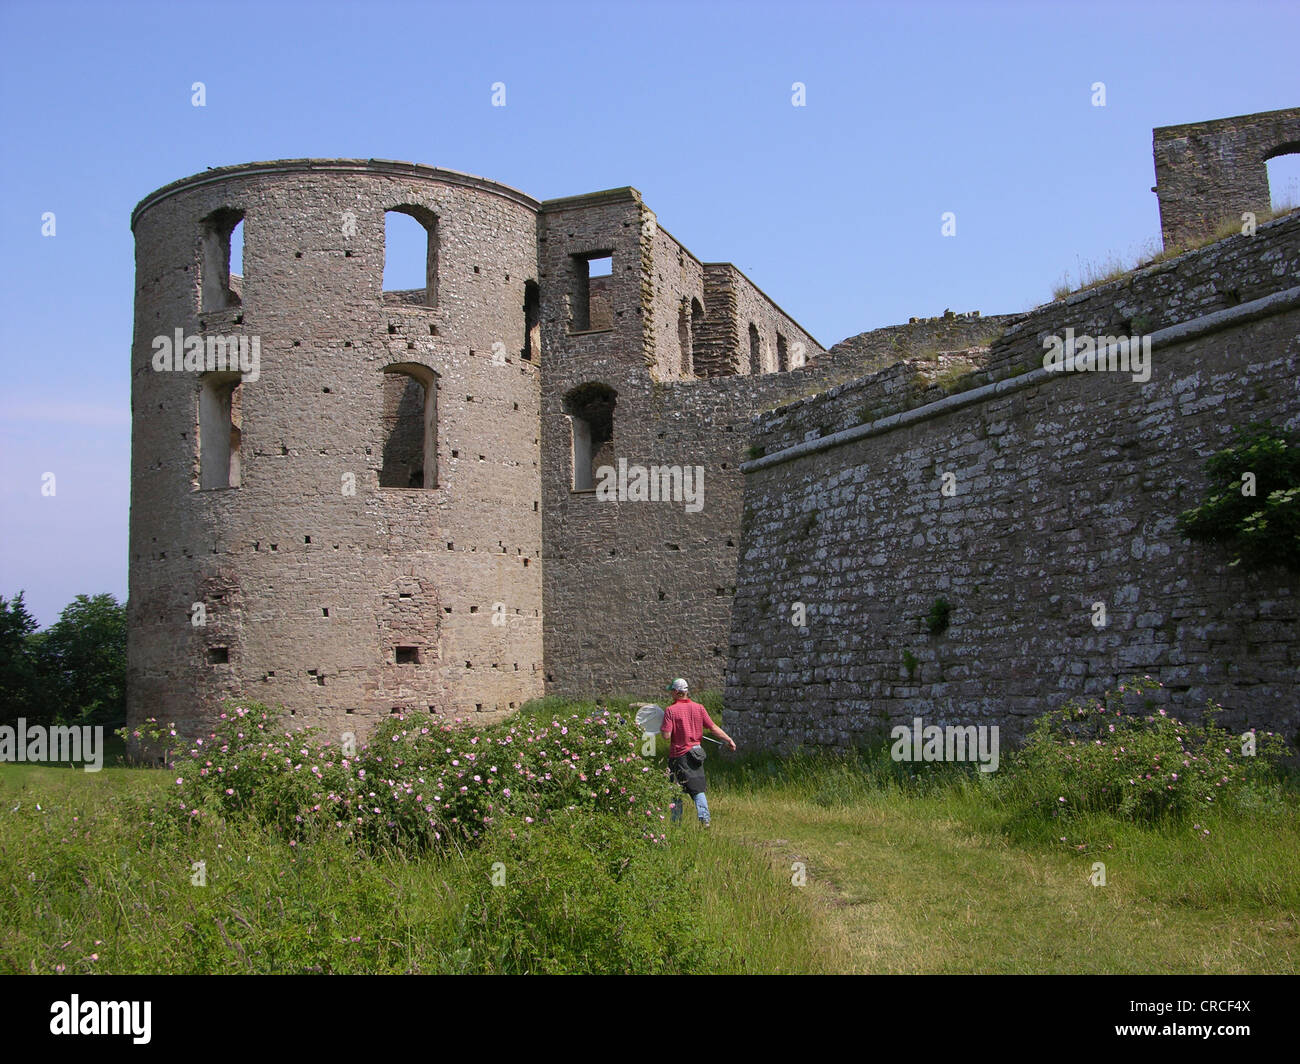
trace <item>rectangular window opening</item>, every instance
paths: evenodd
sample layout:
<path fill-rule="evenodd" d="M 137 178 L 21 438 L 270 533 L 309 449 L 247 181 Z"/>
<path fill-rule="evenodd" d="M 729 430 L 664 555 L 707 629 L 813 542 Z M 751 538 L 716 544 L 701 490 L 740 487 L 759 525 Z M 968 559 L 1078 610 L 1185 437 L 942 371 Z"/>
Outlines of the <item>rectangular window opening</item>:
<path fill-rule="evenodd" d="M 612 328 L 612 251 L 598 251 L 571 256 L 571 287 L 570 300 L 571 330 L 576 332 L 600 330 Z"/>

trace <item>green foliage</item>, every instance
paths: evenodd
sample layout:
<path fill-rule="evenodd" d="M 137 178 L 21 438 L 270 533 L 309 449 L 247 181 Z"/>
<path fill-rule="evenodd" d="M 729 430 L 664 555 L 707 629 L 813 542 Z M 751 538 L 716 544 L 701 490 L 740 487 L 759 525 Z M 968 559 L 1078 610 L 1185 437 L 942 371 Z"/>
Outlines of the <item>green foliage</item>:
<path fill-rule="evenodd" d="M 746 453 L 748 460 L 752 461 L 761 458 L 765 455 L 766 451 L 764 446 L 755 444 L 748 447 Z"/>
<path fill-rule="evenodd" d="M 908 678 L 910 681 L 913 677 L 919 662 L 909 649 L 905 649 L 903 653 L 903 664 L 907 671 Z"/>
<path fill-rule="evenodd" d="M 0 706 L 5 719 L 15 720 L 22 716 L 33 722 L 44 721 L 45 704 L 38 661 L 31 638 L 39 625 L 26 609 L 21 590 L 11 601 L 0 595 Z"/>
<path fill-rule="evenodd" d="M 62 611 L 58 621 L 44 633 L 39 651 L 45 680 L 57 702 L 56 717 L 62 723 L 80 725 L 117 724 L 125 721 L 127 620 L 126 607 L 109 594 L 79 595 Z"/>
<path fill-rule="evenodd" d="M 25 717 L 29 723 L 80 725 L 114 725 L 125 721 L 126 635 L 126 608 L 110 594 L 80 595 L 63 610 L 57 622 L 45 631 L 36 632 L 36 623 L 26 609 L 21 592 L 10 602 L 0 598 L 0 702 L 10 718 Z"/>
<path fill-rule="evenodd" d="M 935 382 L 946 395 L 950 395 L 976 387 L 979 382 L 979 368 L 973 363 L 965 360 L 953 362 L 935 377 Z"/>
<path fill-rule="evenodd" d="M 931 635 L 939 635 L 948 628 L 951 611 L 951 606 L 946 598 L 938 597 L 933 603 L 928 614 L 923 619 L 927 629 Z"/>
<path fill-rule="evenodd" d="M 485 883 L 497 862 L 501 883 L 480 893 L 466 909 L 460 924 L 475 970 L 483 972 L 528 973 L 651 974 L 710 970 L 720 966 L 721 954 L 695 919 L 690 896 L 676 889 L 678 870 L 665 847 L 649 847 L 632 836 L 618 818 L 587 810 L 562 810 L 545 827 L 517 822 L 507 825 L 478 857 Z"/>
<path fill-rule="evenodd" d="M 1254 571 L 1279 566 L 1300 573 L 1300 444 L 1267 424 L 1248 426 L 1238 432 L 1236 444 L 1212 456 L 1205 464 L 1210 493 L 1203 504 L 1183 512 L 1176 521 L 1181 532 L 1191 540 L 1224 545 L 1229 550 L 1230 564 Z M 1254 478 L 1252 490 L 1247 474 Z"/>
<path fill-rule="evenodd" d="M 1100 814 L 1147 824 L 1229 803 L 1272 775 L 1287 751 L 1280 737 L 1268 732 L 1257 736 L 1255 755 L 1243 754 L 1243 739 L 1217 726 L 1214 718 L 1220 707 L 1211 704 L 1200 727 L 1190 726 L 1156 708 L 1148 694 L 1162 685 L 1149 678 L 1131 678 L 1098 700 L 1076 699 L 1037 720 L 1025 744 L 1000 778 L 1006 794 L 1032 818 L 1066 822 Z"/>

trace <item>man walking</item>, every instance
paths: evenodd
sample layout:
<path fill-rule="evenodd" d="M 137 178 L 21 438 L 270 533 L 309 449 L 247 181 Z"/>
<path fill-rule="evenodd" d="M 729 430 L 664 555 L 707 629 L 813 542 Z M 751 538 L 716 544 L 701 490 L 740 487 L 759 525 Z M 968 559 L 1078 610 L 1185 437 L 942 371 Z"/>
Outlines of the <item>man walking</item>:
<path fill-rule="evenodd" d="M 711 720 L 704 706 L 689 699 L 688 686 L 684 679 L 678 678 L 669 686 L 674 696 L 673 702 L 665 709 L 660 733 L 669 739 L 668 766 L 673 778 L 694 801 L 700 823 L 706 827 L 710 825 L 710 815 L 705 791 L 707 782 L 703 768 L 704 754 L 700 744 L 706 729 L 727 743 L 734 752 L 737 744 Z M 672 821 L 677 823 L 681 819 L 683 802 L 679 799 L 672 804 Z"/>

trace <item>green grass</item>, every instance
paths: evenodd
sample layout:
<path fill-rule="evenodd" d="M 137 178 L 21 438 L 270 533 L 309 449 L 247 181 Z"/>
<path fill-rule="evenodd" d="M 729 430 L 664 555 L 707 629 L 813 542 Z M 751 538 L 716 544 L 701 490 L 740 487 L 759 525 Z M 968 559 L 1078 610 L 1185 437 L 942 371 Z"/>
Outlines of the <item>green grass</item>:
<path fill-rule="evenodd" d="M 475 851 L 443 857 L 386 851 L 368 857 L 328 834 L 294 847 L 254 823 L 217 820 L 189 829 L 148 813 L 175 783 L 165 770 L 107 768 L 98 773 L 44 766 L 0 765 L 0 972 L 422 972 L 561 971 L 863 972 L 1294 972 L 1300 970 L 1300 809 L 1294 782 L 1256 787 L 1229 807 L 1145 827 L 1101 815 L 1078 820 L 1067 830 L 1023 815 L 994 777 L 954 767 L 898 765 L 877 751 L 845 757 L 756 755 L 708 761 L 713 828 L 666 825 L 667 845 L 632 848 L 587 822 L 505 830 Z M 533 716 L 587 708 L 588 704 L 549 700 L 524 707 Z M 207 886 L 192 886 L 193 862 L 206 861 Z M 1106 863 L 1106 886 L 1088 882 L 1096 861 Z M 698 695 L 720 722 L 720 694 Z M 627 709 L 627 699 L 606 699 L 610 708 Z"/>
<path fill-rule="evenodd" d="M 1189 823 L 1171 822 L 1147 828 L 1100 816 L 1076 825 L 1063 843 L 1048 825 L 1026 823 L 1000 798 L 993 780 L 947 768 L 909 780 L 899 766 L 831 758 L 759 759 L 714 770 L 711 780 L 720 831 L 769 852 L 777 874 L 802 861 L 827 923 L 854 972 L 918 973 L 1293 972 L 1300 970 L 1300 833 L 1296 793 L 1278 791 L 1234 812 L 1215 809 Z M 1106 865 L 1106 886 L 1092 886 L 1089 878 L 1097 860 Z"/>
<path fill-rule="evenodd" d="M 387 851 L 367 856 L 328 832 L 295 846 L 254 822 L 230 820 L 183 826 L 150 813 L 175 785 L 173 771 L 109 767 L 98 773 L 44 766 L 0 765 L 0 971 L 10 973 L 407 973 L 580 971 L 829 972 L 840 966 L 810 898 L 773 879 L 763 855 L 734 840 L 705 832 L 692 822 L 665 826 L 667 844 L 655 845 L 627 837 L 624 826 L 597 818 L 528 827 L 508 824 L 476 850 L 444 856 Z M 197 861 L 205 861 L 206 885 L 193 883 Z M 610 853 L 624 854 L 618 867 L 609 868 Z M 559 706 L 531 707 L 538 716 Z"/>

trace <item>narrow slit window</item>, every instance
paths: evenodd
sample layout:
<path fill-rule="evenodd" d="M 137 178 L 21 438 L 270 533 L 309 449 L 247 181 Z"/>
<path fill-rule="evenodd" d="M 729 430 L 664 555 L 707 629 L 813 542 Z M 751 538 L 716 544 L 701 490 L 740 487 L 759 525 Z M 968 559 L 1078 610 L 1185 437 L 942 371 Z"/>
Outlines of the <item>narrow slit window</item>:
<path fill-rule="evenodd" d="M 691 355 L 691 335 L 689 311 L 687 304 L 684 300 L 679 308 L 678 323 L 678 335 L 680 362 L 680 374 L 684 377 L 692 376 Z"/>
<path fill-rule="evenodd" d="M 539 287 L 536 281 L 530 280 L 525 283 L 524 296 L 524 346 L 521 352 L 521 360 L 533 362 L 540 360 L 540 296 Z"/>
<path fill-rule="evenodd" d="M 778 371 L 786 371 L 790 369 L 786 338 L 778 332 L 776 337 L 777 357 Z"/>
<path fill-rule="evenodd" d="M 696 371 L 698 367 L 705 365 L 704 354 L 704 330 L 705 312 L 702 305 L 698 299 L 691 299 L 691 348 L 692 372 Z"/>
<path fill-rule="evenodd" d="M 752 376 L 762 373 L 760 350 L 760 339 L 758 329 L 754 323 L 750 323 L 748 328 L 749 340 L 749 372 Z"/>

